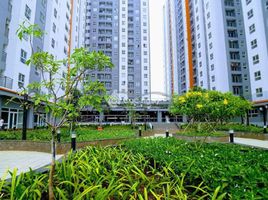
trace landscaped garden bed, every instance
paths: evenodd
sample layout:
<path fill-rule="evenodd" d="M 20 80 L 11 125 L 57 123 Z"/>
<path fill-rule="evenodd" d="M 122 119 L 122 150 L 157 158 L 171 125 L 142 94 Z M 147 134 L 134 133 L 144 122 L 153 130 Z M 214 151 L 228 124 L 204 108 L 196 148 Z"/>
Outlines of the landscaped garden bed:
<path fill-rule="evenodd" d="M 200 198 L 207 199 L 268 199 L 268 152 L 263 150 L 229 144 L 205 144 L 195 143 L 178 140 L 171 138 L 169 139 L 137 139 L 130 141 L 124 142 L 123 146 L 102 148 L 90 147 L 73 154 L 69 154 L 63 162 L 57 164 L 54 179 L 54 191 L 56 199 L 196 199 Z M 8 199 L 13 195 L 13 198 L 32 199 L 46 199 L 48 196 L 48 173 L 40 174 L 30 172 L 15 178 L 15 173 L 10 183 L 0 182 L 0 197 Z"/>
<path fill-rule="evenodd" d="M 81 142 L 94 140 L 99 139 L 104 139 L 125 138 L 136 136 L 137 130 L 133 129 L 129 126 L 108 126 L 104 127 L 102 131 L 98 131 L 96 126 L 86 126 L 84 127 L 80 127 L 76 128 L 77 138 L 77 142 Z M 28 130 L 27 133 L 27 140 L 34 141 L 51 141 L 51 134 L 50 130 L 46 129 L 35 129 L 33 130 Z M 21 140 L 22 135 L 21 130 L 12 130 L 8 131 L 0 131 L 0 140 Z M 69 129 L 67 128 L 62 128 L 61 131 L 61 142 L 70 142 L 71 137 L 70 136 Z"/>

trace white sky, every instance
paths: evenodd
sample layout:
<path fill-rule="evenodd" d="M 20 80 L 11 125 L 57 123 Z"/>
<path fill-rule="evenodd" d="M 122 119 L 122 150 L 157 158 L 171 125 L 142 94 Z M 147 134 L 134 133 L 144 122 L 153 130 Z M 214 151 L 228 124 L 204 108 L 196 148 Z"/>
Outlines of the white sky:
<path fill-rule="evenodd" d="M 150 32 L 151 54 L 151 86 L 152 92 L 164 92 L 164 67 L 163 54 L 164 50 L 163 43 L 163 10 L 164 0 L 149 0 L 150 10 Z M 158 96 L 154 95 L 152 95 L 152 99 L 158 98 Z"/>

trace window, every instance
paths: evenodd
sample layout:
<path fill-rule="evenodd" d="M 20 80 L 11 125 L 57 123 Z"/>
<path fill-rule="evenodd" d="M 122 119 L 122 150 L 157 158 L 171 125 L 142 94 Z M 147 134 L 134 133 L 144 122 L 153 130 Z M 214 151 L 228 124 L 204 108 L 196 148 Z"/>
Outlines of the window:
<path fill-rule="evenodd" d="M 255 64 L 259 63 L 259 55 L 258 54 L 254 56 L 253 57 L 253 64 Z"/>
<path fill-rule="evenodd" d="M 211 71 L 214 71 L 214 67 L 215 68 L 213 63 L 211 66 Z"/>
<path fill-rule="evenodd" d="M 54 22 L 53 25 L 52 29 L 55 34 L 56 32 L 56 26 Z"/>
<path fill-rule="evenodd" d="M 27 52 L 22 49 L 21 48 L 21 52 L 20 61 L 23 63 L 25 63 L 27 59 Z"/>
<path fill-rule="evenodd" d="M 21 73 L 19 73 L 18 78 L 18 86 L 20 87 L 24 86 L 25 79 L 25 75 Z"/>
<path fill-rule="evenodd" d="M 213 44 L 211 42 L 209 45 L 210 50 L 211 49 L 213 48 Z"/>
<path fill-rule="evenodd" d="M 64 47 L 64 54 L 67 55 L 67 49 L 68 48 Z"/>
<path fill-rule="evenodd" d="M 25 16 L 29 21 L 31 17 L 31 10 L 26 3 L 25 10 Z"/>
<path fill-rule="evenodd" d="M 242 83 L 242 75 L 240 74 L 232 74 L 232 82 L 235 83 Z"/>
<path fill-rule="evenodd" d="M 42 0 L 42 4 L 45 8 L 46 2 L 46 0 Z"/>
<path fill-rule="evenodd" d="M 215 78 L 214 74 L 211 78 L 211 81 L 214 82 L 215 82 Z"/>
<path fill-rule="evenodd" d="M 253 9 L 249 10 L 247 13 L 248 19 L 252 18 L 253 16 Z"/>
<path fill-rule="evenodd" d="M 229 48 L 238 49 L 239 48 L 239 44 L 238 41 L 231 40 L 230 42 L 229 40 Z"/>
<path fill-rule="evenodd" d="M 241 95 L 239 96 L 243 95 L 243 90 L 242 86 L 233 86 L 233 94 L 236 95 Z"/>
<path fill-rule="evenodd" d="M 57 18 L 57 11 L 54 7 L 54 17 Z"/>
<path fill-rule="evenodd" d="M 146 81 L 144 81 L 144 86 L 148 86 L 148 82 Z"/>
<path fill-rule="evenodd" d="M 51 44 L 51 45 L 54 49 L 55 45 L 55 41 L 52 37 Z"/>
<path fill-rule="evenodd" d="M 230 67 L 231 65 L 231 70 L 234 71 L 241 71 L 241 63 L 239 62 L 231 62 L 231 63 Z"/>
<path fill-rule="evenodd" d="M 211 61 L 214 57 L 213 53 L 211 54 L 210 55 L 210 59 Z"/>
<path fill-rule="evenodd" d="M 262 88 L 256 88 L 256 97 L 262 97 L 263 95 L 263 93 Z"/>
<path fill-rule="evenodd" d="M 249 30 L 250 34 L 254 32 L 255 32 L 255 24 L 251 24 L 253 25 L 249 26 Z"/>
<path fill-rule="evenodd" d="M 240 53 L 238 52 L 230 52 L 230 59 L 235 60 L 241 59 L 240 58 Z"/>
<path fill-rule="evenodd" d="M 261 80 L 261 73 L 262 72 L 258 71 L 254 73 L 255 81 Z"/>
<path fill-rule="evenodd" d="M 251 40 L 251 48 L 253 49 L 257 47 L 257 40 L 255 38 L 252 42 Z"/>
<path fill-rule="evenodd" d="M 246 4 L 247 6 L 250 2 L 251 3 L 252 0 L 246 0 Z"/>
<path fill-rule="evenodd" d="M 45 16 L 41 11 L 40 13 L 40 20 L 44 25 L 45 21 Z"/>

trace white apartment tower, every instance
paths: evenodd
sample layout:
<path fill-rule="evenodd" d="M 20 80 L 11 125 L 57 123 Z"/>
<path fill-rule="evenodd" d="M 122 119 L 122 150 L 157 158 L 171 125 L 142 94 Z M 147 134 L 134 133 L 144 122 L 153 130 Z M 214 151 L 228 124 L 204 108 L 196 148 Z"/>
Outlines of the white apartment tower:
<path fill-rule="evenodd" d="M 166 5 L 171 5 L 174 10 L 171 15 L 175 15 L 175 22 L 171 21 L 172 25 L 176 27 L 176 40 L 168 41 L 171 43 L 176 42 L 177 48 L 177 66 L 172 67 L 177 70 L 172 73 L 178 73 L 178 88 L 174 92 L 180 94 L 185 92 L 196 85 L 211 90 L 216 90 L 224 92 L 230 91 L 236 95 L 244 96 L 249 99 L 251 98 L 249 71 L 247 56 L 246 40 L 245 35 L 242 9 L 241 0 L 221 0 L 217 1 L 213 0 L 167 0 Z M 170 53 L 166 55 L 166 60 L 173 57 Z M 170 30 L 166 29 L 167 34 L 171 35 Z M 166 68 L 170 69 L 170 64 L 166 64 Z"/>
<path fill-rule="evenodd" d="M 0 32 L 0 48 L 1 52 L 0 73 L 0 114 L 4 121 L 7 128 L 20 128 L 22 125 L 22 109 L 19 104 L 10 103 L 6 103 L 10 97 L 16 95 L 21 86 L 25 87 L 30 83 L 36 81 L 40 81 L 40 74 L 34 66 L 28 66 L 24 63 L 30 58 L 32 52 L 28 37 L 24 37 L 21 42 L 17 36 L 16 32 L 20 24 L 25 23 L 25 27 L 31 24 L 37 24 L 45 33 L 42 38 L 35 38 L 32 42 L 34 51 L 45 51 L 51 53 L 57 59 L 66 59 L 69 53 L 73 48 L 82 46 L 84 37 L 79 31 L 79 27 L 84 27 L 84 17 L 81 13 L 85 7 L 85 0 L 21 0 L 17 1 L 11 0 L 0 0 L 0 24 L 2 28 Z M 29 122 L 28 127 L 33 127 L 32 120 L 38 125 L 39 115 L 44 113 L 33 113 L 33 110 L 29 110 Z M 66 69 L 68 66 L 62 66 L 62 69 Z"/>
<path fill-rule="evenodd" d="M 267 103 L 268 97 L 268 82 L 266 79 L 268 76 L 268 15 L 268 0 L 243 0 L 242 2 L 243 8 L 245 28 L 247 42 L 248 56 L 248 60 L 250 72 L 250 76 L 252 93 L 252 97 L 253 101 L 260 102 L 266 101 Z"/>
<path fill-rule="evenodd" d="M 98 80 L 104 83 L 108 92 L 118 98 L 118 100 L 138 100 L 151 100 L 150 67 L 150 54 L 149 9 L 149 0 L 87 0 L 86 15 L 86 23 L 85 46 L 91 51 L 102 51 L 108 56 L 110 56 L 114 66 L 113 70 L 108 69 L 101 71 L 97 71 L 90 73 L 91 80 Z"/>

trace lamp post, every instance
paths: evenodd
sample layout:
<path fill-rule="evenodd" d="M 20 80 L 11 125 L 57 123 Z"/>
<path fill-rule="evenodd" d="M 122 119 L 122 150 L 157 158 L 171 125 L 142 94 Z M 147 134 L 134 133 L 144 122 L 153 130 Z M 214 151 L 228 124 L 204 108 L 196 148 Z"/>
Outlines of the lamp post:
<path fill-rule="evenodd" d="M 24 93 L 23 98 L 23 118 L 22 133 L 22 140 L 26 140 L 27 138 L 27 123 L 28 113 L 27 113 L 28 111 L 27 106 L 28 98 L 28 94 L 26 93 Z"/>
<path fill-rule="evenodd" d="M 260 110 L 261 112 L 262 110 L 263 116 L 263 133 L 267 133 L 267 111 L 268 105 L 264 105 L 266 106 L 263 106 L 259 108 Z"/>

